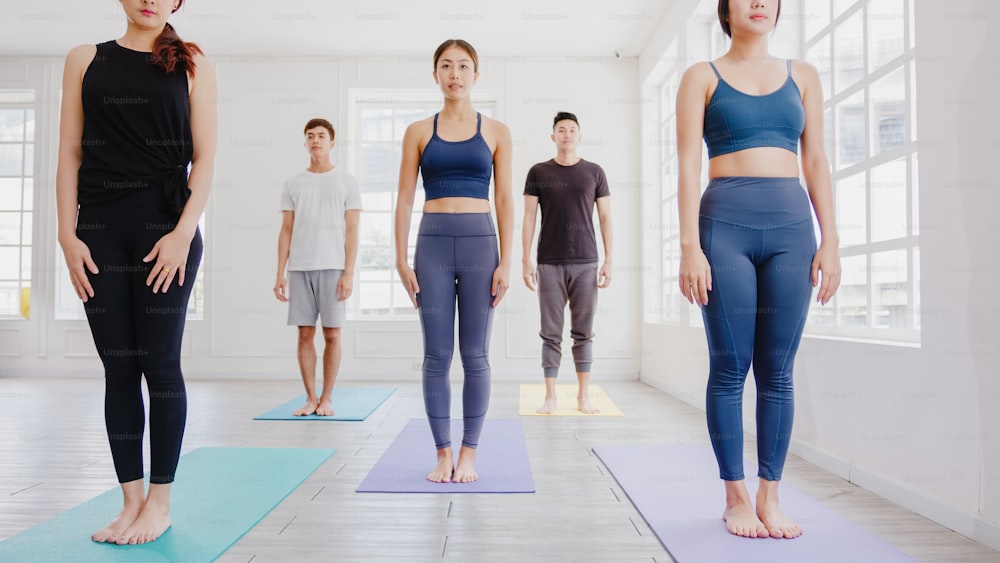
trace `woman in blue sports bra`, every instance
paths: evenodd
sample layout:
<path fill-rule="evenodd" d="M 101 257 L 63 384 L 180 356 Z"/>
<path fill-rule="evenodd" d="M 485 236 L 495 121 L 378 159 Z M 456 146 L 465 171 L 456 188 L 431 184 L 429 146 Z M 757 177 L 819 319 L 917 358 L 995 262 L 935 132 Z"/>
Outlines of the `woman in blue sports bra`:
<path fill-rule="evenodd" d="M 513 224 L 511 133 L 503 123 L 478 114 L 471 104 L 471 90 L 478 78 L 478 55 L 468 42 L 452 38 L 439 45 L 434 54 L 434 78 L 444 94 L 444 107 L 437 115 L 408 125 L 403 141 L 398 197 L 395 213 L 395 234 L 397 271 L 420 316 L 424 340 L 422 378 L 425 407 L 437 451 L 437 466 L 427 475 L 429 481 L 465 483 L 477 480 L 475 454 L 490 398 L 489 342 L 494 308 L 499 304 L 509 285 Z M 456 304 L 459 321 L 459 343 L 464 371 L 463 402 L 464 431 L 457 464 L 452 460 L 449 371 L 453 353 Z M 422 176 L 425 198 L 412 269 L 406 255 L 418 173 Z M 490 212 L 489 192 L 491 172 L 494 176 L 494 203 L 499 231 L 499 245 Z"/>
<path fill-rule="evenodd" d="M 823 96 L 817 70 L 803 61 L 782 61 L 768 55 L 768 39 L 780 14 L 780 0 L 719 0 L 718 15 L 723 31 L 733 39 L 729 51 L 715 62 L 695 64 L 686 70 L 677 95 L 679 180 L 678 197 L 682 255 L 678 281 L 685 297 L 702 308 L 710 361 L 706 403 L 708 429 L 726 491 L 726 506 L 723 516 L 729 532 L 738 536 L 793 538 L 803 533 L 800 527 L 780 512 L 777 493 L 793 424 L 792 368 L 814 288 L 818 286 L 817 300 L 825 305 L 839 287 L 841 270 L 829 167 L 823 144 Z M 744 482 L 742 408 L 743 385 L 752 362 L 757 389 L 756 419 L 759 488 L 753 503 Z M 701 140 L 708 148 L 709 185 L 700 195 Z M 822 239 L 817 250 L 811 211 L 815 211 Z M 798 146 L 807 191 L 799 181 Z"/>

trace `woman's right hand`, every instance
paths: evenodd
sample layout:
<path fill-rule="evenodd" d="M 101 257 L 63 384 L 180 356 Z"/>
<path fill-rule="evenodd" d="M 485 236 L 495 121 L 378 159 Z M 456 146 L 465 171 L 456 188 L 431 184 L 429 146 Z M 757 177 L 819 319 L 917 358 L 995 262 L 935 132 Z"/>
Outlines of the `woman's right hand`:
<path fill-rule="evenodd" d="M 397 271 L 403 284 L 406 289 L 415 309 L 418 308 L 416 296 L 420 291 L 415 271 L 407 265 L 397 265 Z"/>
<path fill-rule="evenodd" d="M 711 267 L 707 258 L 702 251 L 699 249 L 686 256 L 682 256 L 679 274 L 679 284 L 682 294 L 690 303 L 705 306 L 708 302 L 708 294 L 711 290 L 712 279 L 711 274 Z"/>
<path fill-rule="evenodd" d="M 80 299 L 85 303 L 94 296 L 94 291 L 87 275 L 87 271 L 95 275 L 99 273 L 99 269 L 93 260 L 88 246 L 78 237 L 74 236 L 70 239 L 60 242 L 74 290 Z"/>

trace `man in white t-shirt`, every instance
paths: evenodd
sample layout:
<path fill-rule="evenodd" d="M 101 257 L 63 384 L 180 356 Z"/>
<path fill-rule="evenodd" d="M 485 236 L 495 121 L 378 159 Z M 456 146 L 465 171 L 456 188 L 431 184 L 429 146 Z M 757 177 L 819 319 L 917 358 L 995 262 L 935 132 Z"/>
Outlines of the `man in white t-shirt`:
<path fill-rule="evenodd" d="M 334 416 L 331 397 L 341 358 L 340 328 L 346 317 L 346 300 L 352 292 L 358 245 L 358 226 L 361 207 L 360 187 L 354 176 L 333 166 L 330 159 L 335 133 L 333 126 L 326 119 L 312 119 L 304 126 L 305 146 L 310 156 L 310 166 L 285 181 L 281 197 L 283 220 L 278 242 L 278 266 L 274 293 L 279 301 L 289 302 L 288 325 L 298 327 L 298 361 L 307 396 L 305 405 L 294 412 L 294 416 Z M 314 344 L 317 316 L 321 321 L 325 345 L 323 357 L 323 388 L 321 395 L 316 396 L 316 370 L 317 356 Z"/>

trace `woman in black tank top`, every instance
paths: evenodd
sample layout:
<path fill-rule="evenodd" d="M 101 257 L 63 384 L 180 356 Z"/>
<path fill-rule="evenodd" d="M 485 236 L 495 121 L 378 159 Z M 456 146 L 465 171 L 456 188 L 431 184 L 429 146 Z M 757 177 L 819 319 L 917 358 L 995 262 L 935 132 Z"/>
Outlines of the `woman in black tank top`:
<path fill-rule="evenodd" d="M 105 368 L 105 419 L 113 460 L 124 498 L 123 512 L 92 536 L 93 541 L 132 544 L 153 542 L 170 526 L 169 497 L 181 447 L 187 408 L 185 387 L 180 368 L 180 349 L 188 301 L 203 249 L 197 225 L 208 196 L 216 147 L 216 81 L 213 68 L 196 45 L 183 42 L 166 20 L 184 1 L 120 0 L 128 22 L 125 34 L 116 40 L 73 48 L 67 56 L 64 72 L 57 179 L 58 239 L 68 266 L 72 284 L 84 306 L 98 353 Z M 145 425 L 141 378 L 145 375 L 149 392 L 151 465 L 149 494 L 144 490 L 142 440 Z"/>

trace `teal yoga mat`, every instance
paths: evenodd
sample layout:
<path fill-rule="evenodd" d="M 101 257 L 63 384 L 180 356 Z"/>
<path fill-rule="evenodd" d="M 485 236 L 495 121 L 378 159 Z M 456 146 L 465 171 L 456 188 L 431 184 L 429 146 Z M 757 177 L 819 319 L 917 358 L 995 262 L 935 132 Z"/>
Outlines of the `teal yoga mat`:
<path fill-rule="evenodd" d="M 305 416 L 294 416 L 293 412 L 305 404 L 306 397 L 305 393 L 254 418 L 254 420 L 293 420 L 300 421 L 304 420 L 335 421 L 363 421 L 383 403 L 395 391 L 395 387 L 373 387 L 343 388 L 335 387 L 333 391 L 332 404 L 335 414 L 329 417 L 313 415 Z"/>
<path fill-rule="evenodd" d="M 108 563 L 120 562 L 205 562 L 214 560 L 244 535 L 334 453 L 333 449 L 259 448 L 199 448 L 181 457 L 171 497 L 171 516 L 173 524 L 157 541 L 145 545 L 121 546 L 92 542 L 90 535 L 113 518 L 121 509 L 121 493 L 117 487 L 57 516 L 0 543 L 0 561 L 18 562 L 89 561 Z"/>

